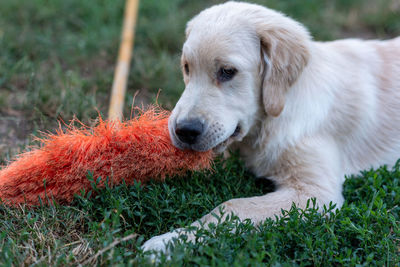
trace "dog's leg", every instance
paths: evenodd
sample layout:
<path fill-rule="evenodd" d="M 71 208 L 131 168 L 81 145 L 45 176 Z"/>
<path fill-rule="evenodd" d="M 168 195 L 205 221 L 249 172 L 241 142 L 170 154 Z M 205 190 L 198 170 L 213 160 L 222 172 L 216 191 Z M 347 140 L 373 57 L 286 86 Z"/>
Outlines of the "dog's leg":
<path fill-rule="evenodd" d="M 192 224 L 192 226 L 202 226 L 206 227 L 211 223 L 217 224 L 218 220 L 214 215 L 221 216 L 220 210 L 224 210 L 222 220 L 228 215 L 233 213 L 242 220 L 249 219 L 255 224 L 259 224 L 267 218 L 272 218 L 282 215 L 281 210 L 289 210 L 294 202 L 300 208 L 306 208 L 307 202 L 310 198 L 316 198 L 317 205 L 321 209 L 324 205 L 328 206 L 330 202 L 336 203 L 339 208 L 343 203 L 343 198 L 341 192 L 344 179 L 341 175 L 339 157 L 334 143 L 324 140 L 314 138 L 309 142 L 305 141 L 294 149 L 284 154 L 281 162 L 277 165 L 274 180 L 277 184 L 277 189 L 275 192 L 256 197 L 232 199 L 223 203 L 198 221 Z M 166 244 L 183 233 L 187 235 L 189 240 L 194 240 L 194 234 L 179 229 L 169 233 L 155 237 L 147 241 L 142 247 L 145 251 L 150 250 L 166 251 Z"/>

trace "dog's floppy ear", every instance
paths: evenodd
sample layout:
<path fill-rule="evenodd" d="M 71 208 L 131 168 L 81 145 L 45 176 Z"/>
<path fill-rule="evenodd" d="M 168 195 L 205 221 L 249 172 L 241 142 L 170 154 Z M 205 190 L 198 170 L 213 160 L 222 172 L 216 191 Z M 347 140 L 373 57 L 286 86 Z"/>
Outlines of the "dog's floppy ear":
<path fill-rule="evenodd" d="M 309 35 L 305 28 L 296 22 L 286 17 L 282 17 L 283 21 L 259 21 L 256 25 L 256 31 L 261 43 L 261 52 L 264 63 L 262 90 L 264 107 L 267 114 L 276 117 L 282 112 L 285 104 L 285 95 L 288 89 L 297 79 L 306 65 L 309 57 L 308 43 L 310 39 Z"/>

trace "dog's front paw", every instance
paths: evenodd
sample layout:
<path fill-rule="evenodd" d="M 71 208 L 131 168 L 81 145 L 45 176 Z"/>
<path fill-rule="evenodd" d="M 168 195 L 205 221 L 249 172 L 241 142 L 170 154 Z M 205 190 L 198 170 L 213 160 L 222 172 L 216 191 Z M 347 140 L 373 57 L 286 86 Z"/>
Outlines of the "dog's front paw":
<path fill-rule="evenodd" d="M 180 233 L 180 229 L 177 229 L 177 230 L 157 236 L 153 237 L 145 242 L 141 247 L 145 253 L 147 251 L 159 252 L 168 253 L 167 248 L 168 244 L 172 242 L 174 238 L 178 238 Z"/>
<path fill-rule="evenodd" d="M 179 239 L 183 235 L 185 242 L 194 242 L 195 236 L 193 230 L 188 230 L 183 228 L 179 228 L 171 232 L 156 236 L 146 241 L 141 247 L 144 252 L 151 252 L 147 255 L 150 260 L 154 263 L 160 262 L 160 258 L 161 254 L 165 255 L 167 260 L 171 260 L 171 248 L 172 248 L 171 244 L 175 239 Z"/>

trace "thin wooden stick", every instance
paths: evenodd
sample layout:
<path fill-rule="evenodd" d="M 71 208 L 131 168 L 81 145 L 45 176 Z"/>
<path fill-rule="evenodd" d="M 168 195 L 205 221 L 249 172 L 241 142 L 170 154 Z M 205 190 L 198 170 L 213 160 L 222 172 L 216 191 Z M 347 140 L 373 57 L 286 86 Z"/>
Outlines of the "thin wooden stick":
<path fill-rule="evenodd" d="M 123 110 L 125 94 L 126 90 L 130 64 L 131 57 L 133 49 L 135 27 L 136 23 L 138 10 L 139 0 L 126 0 L 123 26 L 122 35 L 117 64 L 115 70 L 108 116 L 109 118 L 114 120 L 117 119 L 121 120 L 123 115 Z"/>

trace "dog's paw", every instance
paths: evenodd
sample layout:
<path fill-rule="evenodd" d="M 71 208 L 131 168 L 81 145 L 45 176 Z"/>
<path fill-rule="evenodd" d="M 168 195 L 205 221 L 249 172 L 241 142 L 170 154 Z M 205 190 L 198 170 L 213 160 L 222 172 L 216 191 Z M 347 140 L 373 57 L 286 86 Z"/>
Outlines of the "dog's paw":
<path fill-rule="evenodd" d="M 159 263 L 161 259 L 161 254 L 165 254 L 166 260 L 171 260 L 171 251 L 172 247 L 171 245 L 173 241 L 182 237 L 183 237 L 182 242 L 190 242 L 195 243 L 195 233 L 197 229 L 191 229 L 191 230 L 183 228 L 179 228 L 171 232 L 162 235 L 156 236 L 146 241 L 141 247 L 143 252 L 148 252 L 147 256 L 151 261 L 153 263 Z"/>
<path fill-rule="evenodd" d="M 179 232 L 180 231 L 176 230 L 175 231 L 167 233 L 157 236 L 153 237 L 145 242 L 142 246 L 141 248 L 142 248 L 144 252 L 149 251 L 157 252 L 161 252 L 165 253 L 168 252 L 167 249 L 167 245 L 172 242 L 174 238 L 178 238 L 179 236 Z"/>
<path fill-rule="evenodd" d="M 182 231 L 182 229 L 176 229 L 174 231 L 157 236 L 153 237 L 145 242 L 141 247 L 144 252 L 148 252 L 152 253 L 148 256 L 150 260 L 154 263 L 156 263 L 160 261 L 160 256 L 162 252 L 166 257 L 168 261 L 171 258 L 170 253 L 171 253 L 169 245 L 174 241 L 172 240 L 179 238 L 180 235 Z"/>

